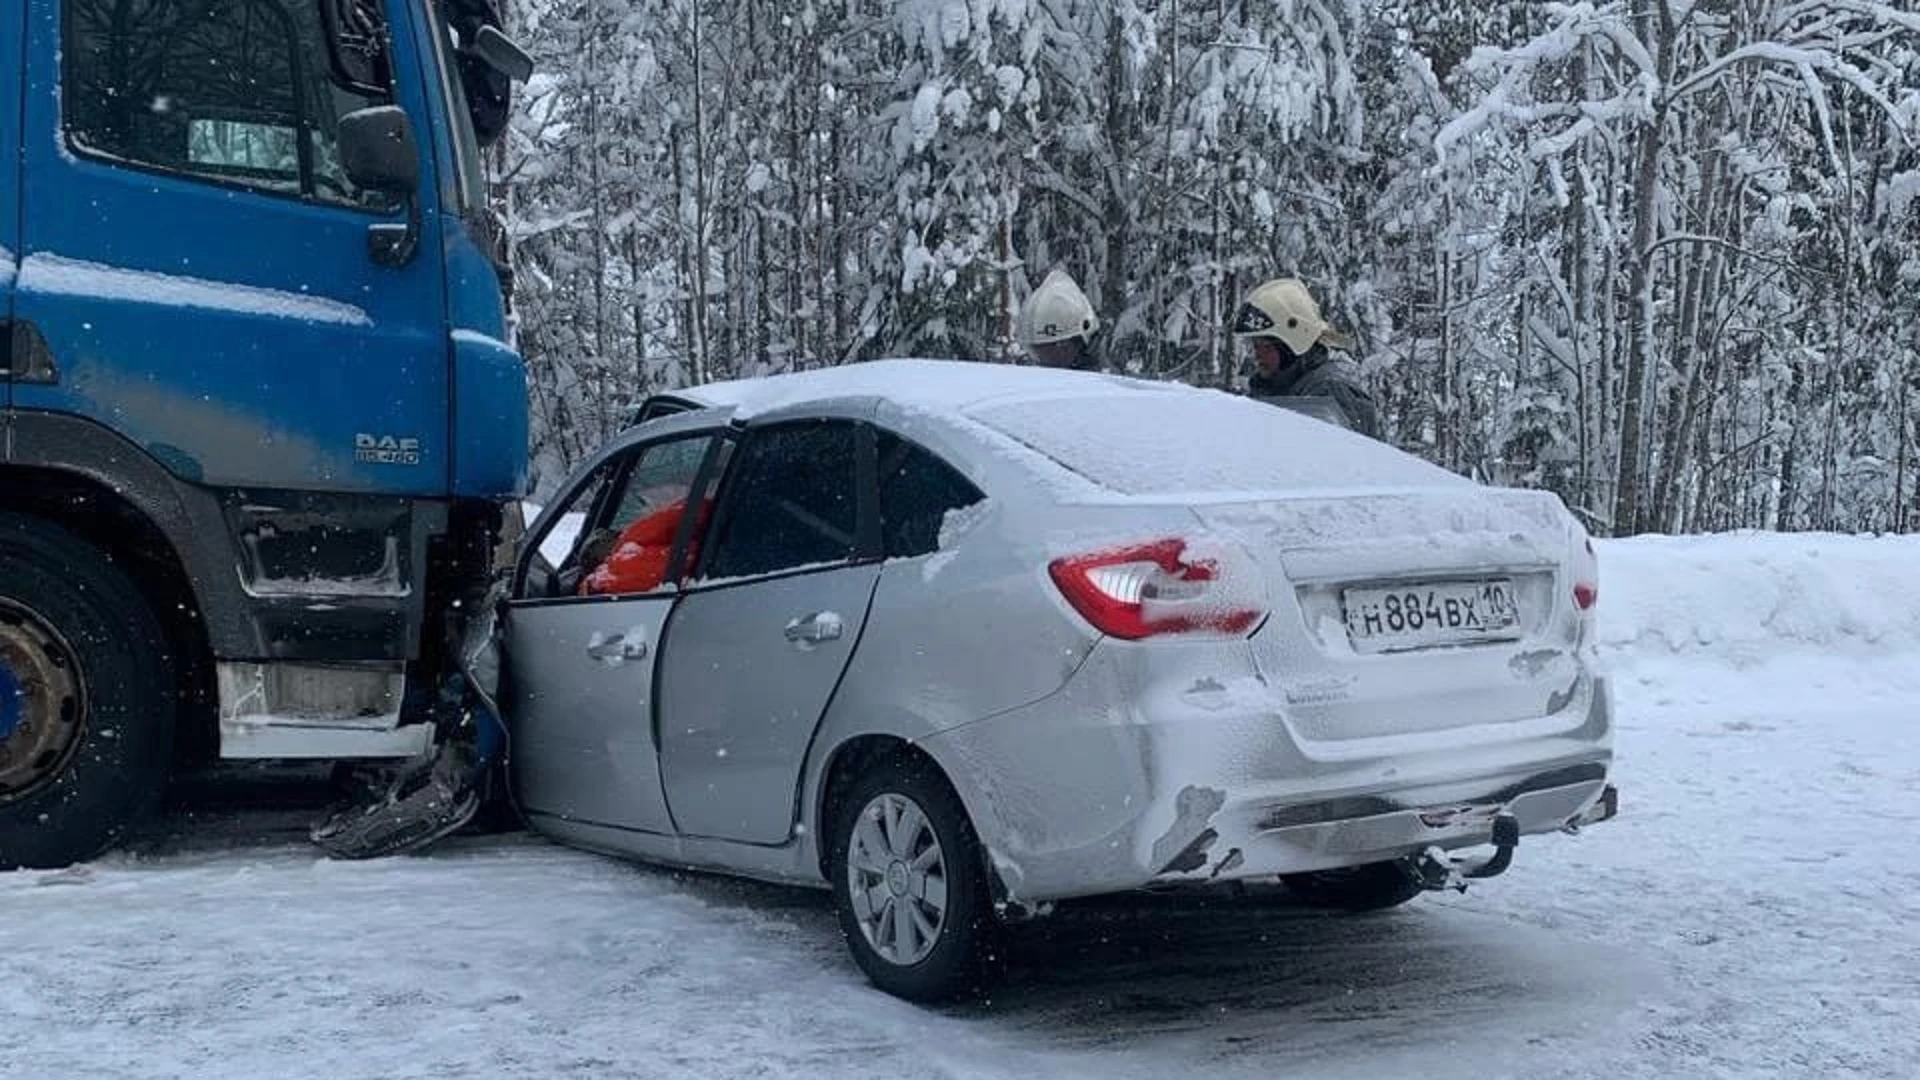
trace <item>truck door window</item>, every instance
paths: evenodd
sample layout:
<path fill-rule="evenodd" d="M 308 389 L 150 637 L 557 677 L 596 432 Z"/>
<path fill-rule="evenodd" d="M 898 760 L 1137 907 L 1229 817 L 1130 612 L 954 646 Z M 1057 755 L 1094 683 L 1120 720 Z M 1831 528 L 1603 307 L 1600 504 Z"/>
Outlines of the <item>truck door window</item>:
<path fill-rule="evenodd" d="M 329 63 L 318 5 L 311 0 L 65 0 L 64 49 L 64 126 L 72 149 L 83 155 L 283 195 L 350 206 L 383 207 L 383 198 L 359 192 L 347 179 L 336 148 L 339 119 L 350 111 L 383 102 L 337 85 Z"/>

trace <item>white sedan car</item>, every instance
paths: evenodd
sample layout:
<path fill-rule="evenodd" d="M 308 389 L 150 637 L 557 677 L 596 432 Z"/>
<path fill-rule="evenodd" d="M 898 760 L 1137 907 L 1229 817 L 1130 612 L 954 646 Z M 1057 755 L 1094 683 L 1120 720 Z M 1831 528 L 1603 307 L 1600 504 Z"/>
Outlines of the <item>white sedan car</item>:
<path fill-rule="evenodd" d="M 1278 878 L 1307 902 L 1364 911 L 1505 870 L 1521 836 L 1567 831 L 1612 816 L 1610 693 L 1592 664 L 1597 565 L 1587 535 L 1552 493 L 1486 488 L 1359 435 L 1286 409 L 1186 386 L 1003 365 L 893 360 L 699 388 L 652 401 L 639 422 L 577 471 L 531 529 L 505 618 L 505 699 L 516 793 L 534 828 L 565 843 L 657 862 L 831 887 L 853 957 L 878 986 L 914 1000 L 945 998 L 983 986 L 1002 921 L 1044 912 L 1053 901 L 1135 890 Z"/>

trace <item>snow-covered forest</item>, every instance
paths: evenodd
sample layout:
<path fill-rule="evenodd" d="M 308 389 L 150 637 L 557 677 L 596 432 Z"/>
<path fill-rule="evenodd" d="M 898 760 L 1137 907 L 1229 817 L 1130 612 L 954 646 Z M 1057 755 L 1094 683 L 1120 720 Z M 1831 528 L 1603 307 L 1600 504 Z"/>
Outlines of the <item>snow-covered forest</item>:
<path fill-rule="evenodd" d="M 1067 268 L 1101 310 L 1100 348 L 1111 370 L 1231 388 L 1244 385 L 1249 360 L 1223 329 L 1241 293 L 1267 276 L 1301 275 L 1355 341 L 1393 443 L 1486 480 L 1553 487 L 1601 534 L 1739 528 L 1920 529 L 1920 13 L 1868 0 L 1637 0 L 1631 3 L 1433 0 L 508 0 L 509 22 L 543 69 L 520 93 L 514 131 L 494 152 L 497 197 L 515 249 L 517 332 L 534 366 L 536 450 L 548 479 L 602 438 L 641 394 L 663 386 L 902 354 L 1014 360 L 1013 312 L 1050 268 Z"/>

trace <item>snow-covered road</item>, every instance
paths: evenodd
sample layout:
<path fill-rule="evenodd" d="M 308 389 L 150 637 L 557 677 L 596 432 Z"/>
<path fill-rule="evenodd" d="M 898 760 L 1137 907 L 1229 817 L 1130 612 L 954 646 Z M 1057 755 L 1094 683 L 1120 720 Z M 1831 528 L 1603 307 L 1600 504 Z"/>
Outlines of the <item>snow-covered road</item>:
<path fill-rule="evenodd" d="M 1780 621 L 1777 589 L 1748 650 L 1724 648 L 1730 629 L 1705 627 L 1696 595 L 1685 635 L 1616 619 L 1608 633 L 1617 683 L 1623 817 L 1577 837 L 1528 838 L 1509 873 L 1459 896 L 1427 896 L 1399 911 L 1355 920 L 1275 907 L 1261 897 L 1212 904 L 1132 901 L 1069 912 L 1018 937 L 1019 967 L 990 1004 L 928 1012 L 869 990 L 847 959 L 823 895 L 652 870 L 558 849 L 524 836 L 462 839 L 425 856 L 354 865 L 324 862 L 261 816 L 112 858 L 78 872 L 0 875 L 0 1077 L 783 1077 L 1706 1077 L 1913 1078 L 1920 1063 L 1920 654 L 1905 609 L 1864 621 L 1860 604 L 1888 604 L 1886 585 L 1833 608 L 1851 629 L 1834 640 Z M 1685 584 L 1669 568 L 1691 558 L 1722 576 L 1739 539 L 1722 550 L 1610 546 L 1618 601 L 1649 612 Z M 1783 558 L 1748 575 L 1807 577 L 1806 559 Z"/>

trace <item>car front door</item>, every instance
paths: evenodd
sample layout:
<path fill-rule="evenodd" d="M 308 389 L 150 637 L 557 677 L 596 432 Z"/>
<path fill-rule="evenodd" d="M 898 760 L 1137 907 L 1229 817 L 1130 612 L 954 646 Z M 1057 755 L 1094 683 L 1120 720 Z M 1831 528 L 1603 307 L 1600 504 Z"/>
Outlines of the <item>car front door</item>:
<path fill-rule="evenodd" d="M 681 834 L 776 846 L 790 839 L 803 758 L 861 635 L 880 570 L 871 429 L 848 418 L 771 422 L 748 430 L 731 467 L 701 561 L 667 627 L 659 685 L 662 767 L 669 808 Z"/>
<path fill-rule="evenodd" d="M 681 510 L 720 468 L 727 444 L 708 432 L 664 437 L 611 455 L 588 474 L 529 534 L 527 562 L 506 615 L 505 707 L 512 726 L 511 757 L 517 795 L 527 813 L 623 830 L 665 834 L 671 831 L 661 783 L 654 714 L 653 679 L 664 627 L 678 597 L 671 567 L 680 551 L 692 547 L 693 524 Z"/>

